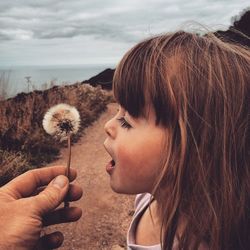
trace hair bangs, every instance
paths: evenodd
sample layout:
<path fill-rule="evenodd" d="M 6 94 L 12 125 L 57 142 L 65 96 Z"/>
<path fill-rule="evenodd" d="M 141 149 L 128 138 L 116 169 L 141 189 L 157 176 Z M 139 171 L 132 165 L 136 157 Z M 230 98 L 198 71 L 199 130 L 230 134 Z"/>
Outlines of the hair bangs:
<path fill-rule="evenodd" d="M 125 109 L 129 112 L 129 114 L 136 118 L 144 115 L 144 110 L 146 97 L 145 96 L 146 91 L 145 86 L 146 85 L 144 76 L 145 74 L 144 70 L 145 66 L 142 59 L 137 47 L 135 47 L 128 51 L 120 62 L 115 71 L 113 81 L 113 88 L 114 96 L 117 102 Z"/>
<path fill-rule="evenodd" d="M 169 89 L 170 85 L 167 81 L 168 77 L 165 77 L 168 73 L 165 65 L 166 61 L 166 57 L 164 54 L 164 46 L 167 44 L 162 44 L 162 39 L 160 35 L 156 42 L 151 38 L 137 45 L 127 52 L 120 62 L 115 71 L 113 81 L 113 90 L 116 101 L 134 117 L 147 117 L 150 106 L 154 109 L 156 117 L 156 124 L 161 124 L 167 127 L 176 116 L 176 109 L 172 102 L 172 97 L 171 92 L 173 91 Z M 157 48 L 156 43 L 161 46 Z M 169 99 L 165 97 L 169 95 Z"/>

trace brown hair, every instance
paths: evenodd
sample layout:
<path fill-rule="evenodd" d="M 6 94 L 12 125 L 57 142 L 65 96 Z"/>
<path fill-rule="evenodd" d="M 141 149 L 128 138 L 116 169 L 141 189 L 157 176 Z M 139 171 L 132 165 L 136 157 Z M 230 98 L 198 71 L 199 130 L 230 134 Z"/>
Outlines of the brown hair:
<path fill-rule="evenodd" d="M 182 32 L 166 34 L 151 38 L 140 43 L 127 52 L 116 69 L 113 81 L 115 98 L 132 116 L 137 117 L 144 115 L 146 104 L 150 103 L 154 108 L 156 115 L 156 124 L 164 126 L 168 133 L 164 158 L 164 165 L 155 186 L 154 194 L 160 195 L 160 213 L 162 217 L 162 241 L 163 249 L 172 249 L 174 237 L 178 237 L 179 249 L 198 249 L 201 242 L 205 242 L 209 248 L 214 250 L 225 249 L 245 249 L 249 248 L 250 210 L 250 151 L 249 147 L 250 141 L 250 51 L 240 46 L 223 42 L 211 34 L 203 36 Z M 179 235 L 178 228 L 181 218 L 185 218 L 185 226 Z"/>

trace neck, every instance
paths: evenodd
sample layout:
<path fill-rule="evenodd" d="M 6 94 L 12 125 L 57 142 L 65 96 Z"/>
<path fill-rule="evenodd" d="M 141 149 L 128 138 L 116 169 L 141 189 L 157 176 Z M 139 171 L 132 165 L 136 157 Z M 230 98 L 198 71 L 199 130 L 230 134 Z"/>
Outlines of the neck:
<path fill-rule="evenodd" d="M 166 199 L 166 194 L 161 196 L 159 192 L 154 195 L 154 199 L 150 207 L 152 206 L 152 212 L 153 210 L 152 216 L 155 220 L 157 225 L 159 225 L 163 234 L 166 229 L 166 225 L 162 225 L 163 220 L 166 215 L 165 213 L 164 215 L 164 208 L 162 204 L 162 202 L 165 198 Z M 187 221 L 183 215 L 179 215 L 181 216 L 177 218 L 178 222 L 177 223 L 177 228 L 175 236 L 180 237 L 183 233 L 185 229 L 187 222 Z M 171 230 L 171 229 L 172 228 L 168 229 Z M 164 198 L 162 198 L 163 196 Z"/>
<path fill-rule="evenodd" d="M 136 233 L 136 244 L 148 246 L 153 245 L 159 244 L 160 242 L 161 228 L 161 221 L 158 215 L 157 208 L 157 201 L 153 200 L 150 205 L 145 211 L 140 219 L 140 220 L 137 226 Z"/>

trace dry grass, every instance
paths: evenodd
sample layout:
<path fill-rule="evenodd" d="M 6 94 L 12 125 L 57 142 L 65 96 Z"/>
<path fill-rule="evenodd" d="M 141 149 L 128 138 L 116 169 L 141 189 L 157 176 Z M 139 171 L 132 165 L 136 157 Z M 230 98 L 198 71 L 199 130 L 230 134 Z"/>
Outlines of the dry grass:
<path fill-rule="evenodd" d="M 6 183 L 13 178 L 30 169 L 32 169 L 32 166 L 30 165 L 26 155 L 21 152 L 13 152 L 4 150 L 0 150 L 0 186 L 4 185 Z"/>
<path fill-rule="evenodd" d="M 15 169 L 18 174 L 30 168 L 44 165 L 49 162 L 57 158 L 60 148 L 65 145 L 53 140 L 50 135 L 46 134 L 42 127 L 43 116 L 50 107 L 59 103 L 66 103 L 75 106 L 79 111 L 81 118 L 81 126 L 80 131 L 77 136 L 73 137 L 73 142 L 76 142 L 81 135 L 84 129 L 97 119 L 101 113 L 106 109 L 106 105 L 110 102 L 112 98 L 109 92 L 103 91 L 100 87 L 95 88 L 89 85 L 80 83 L 68 86 L 56 86 L 48 90 L 42 91 L 35 91 L 27 94 L 23 93 L 19 94 L 15 97 L 4 101 L 0 101 L 0 146 L 1 152 L 11 151 L 14 158 L 9 156 L 0 158 L 0 177 L 4 180 L 10 179 L 17 175 L 12 171 L 14 175 L 10 176 L 12 172 L 7 169 Z M 8 160 L 9 157 L 13 160 Z"/>

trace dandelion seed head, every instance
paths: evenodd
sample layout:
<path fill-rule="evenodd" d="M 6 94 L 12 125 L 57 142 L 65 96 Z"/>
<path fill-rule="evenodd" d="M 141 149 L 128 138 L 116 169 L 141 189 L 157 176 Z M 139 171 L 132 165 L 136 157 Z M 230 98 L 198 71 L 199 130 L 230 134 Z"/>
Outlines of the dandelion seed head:
<path fill-rule="evenodd" d="M 76 134 L 80 126 L 80 117 L 79 113 L 76 108 L 67 104 L 62 103 L 54 106 L 49 109 L 45 115 L 43 121 L 43 127 L 47 133 L 61 140 L 63 140 L 67 139 L 68 135 L 75 134 Z"/>

